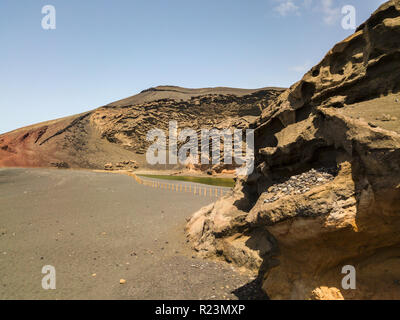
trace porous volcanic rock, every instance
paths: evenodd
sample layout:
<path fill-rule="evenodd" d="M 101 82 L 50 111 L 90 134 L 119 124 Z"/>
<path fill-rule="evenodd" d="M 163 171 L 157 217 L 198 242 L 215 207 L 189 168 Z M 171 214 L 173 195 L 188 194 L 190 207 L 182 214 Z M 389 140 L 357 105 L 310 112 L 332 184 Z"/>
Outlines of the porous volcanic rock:
<path fill-rule="evenodd" d="M 188 238 L 197 252 L 206 257 L 223 257 L 229 261 L 258 272 L 264 291 L 273 299 L 400 299 L 400 120 L 399 92 L 400 88 L 400 0 L 393 0 L 384 4 L 349 37 L 333 47 L 318 65 L 305 74 L 301 81 L 297 82 L 266 107 L 257 121 L 250 126 L 256 128 L 256 170 L 249 176 L 238 180 L 232 194 L 202 209 L 193 215 L 186 228 Z M 354 266 L 356 271 L 356 289 L 343 289 L 342 284 L 342 268 L 347 265 Z"/>

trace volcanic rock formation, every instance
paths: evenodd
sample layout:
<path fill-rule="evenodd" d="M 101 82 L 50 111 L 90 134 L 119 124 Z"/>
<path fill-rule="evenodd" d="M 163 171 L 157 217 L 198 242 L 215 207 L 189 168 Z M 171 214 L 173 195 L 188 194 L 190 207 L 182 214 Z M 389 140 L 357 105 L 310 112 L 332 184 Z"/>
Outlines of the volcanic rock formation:
<path fill-rule="evenodd" d="M 162 86 L 146 90 L 137 95 L 110 104 L 82 114 L 38 124 L 16 130 L 0 135 L 0 166 L 61 167 L 90 168 L 100 169 L 118 167 L 114 164 L 136 161 L 138 166 L 146 165 L 144 154 L 150 142 L 145 141 L 148 130 L 156 128 L 168 131 L 168 121 L 173 120 L 177 121 L 179 128 L 190 128 L 195 130 L 206 129 L 243 128 L 260 116 L 263 107 L 283 91 L 278 88 L 265 88 L 254 90 L 226 88 L 188 89 L 177 87 Z"/>
<path fill-rule="evenodd" d="M 361 299 L 400 298 L 400 34 L 400 0 L 393 0 L 384 4 L 352 35 L 332 48 L 319 64 L 306 73 L 304 77 L 267 106 L 258 120 L 251 125 L 256 131 L 256 170 L 250 176 L 239 179 L 232 194 L 196 212 L 186 226 L 188 238 L 197 252 L 206 257 L 222 257 L 236 264 L 258 272 L 265 291 L 273 299 Z M 356 290 L 342 287 L 342 281 L 346 274 L 342 274 L 343 266 L 354 266 L 356 271 Z"/>

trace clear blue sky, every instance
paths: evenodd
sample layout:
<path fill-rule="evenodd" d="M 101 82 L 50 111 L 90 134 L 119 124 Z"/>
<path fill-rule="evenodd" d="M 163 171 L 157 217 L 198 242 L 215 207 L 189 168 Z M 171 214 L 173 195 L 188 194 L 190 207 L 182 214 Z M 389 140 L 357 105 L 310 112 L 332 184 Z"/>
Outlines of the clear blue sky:
<path fill-rule="evenodd" d="M 349 4 L 355 6 L 357 14 L 357 25 L 362 23 L 384 0 L 219 0 L 83 0 L 0 0 L 0 134 L 25 125 L 82 112 L 134 94 L 146 88 L 158 85 L 175 85 L 194 88 L 199 87 L 226 86 L 248 88 L 271 86 L 288 86 L 300 79 L 304 72 L 319 61 L 334 44 L 353 32 L 341 27 L 341 6 Z M 56 30 L 42 30 L 42 7 L 49 4 L 56 7 Z"/>

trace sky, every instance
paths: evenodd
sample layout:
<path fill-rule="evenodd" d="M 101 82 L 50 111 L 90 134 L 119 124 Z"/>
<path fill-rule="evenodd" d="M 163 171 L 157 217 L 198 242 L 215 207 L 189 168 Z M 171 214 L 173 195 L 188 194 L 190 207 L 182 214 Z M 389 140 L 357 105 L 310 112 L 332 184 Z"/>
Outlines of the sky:
<path fill-rule="evenodd" d="M 342 7 L 351 4 L 356 10 L 356 25 L 362 24 L 384 0 L 251 0 L 140 0 L 0 0 L 0 134 L 27 125 L 83 112 L 135 94 L 145 89 L 159 85 L 174 85 L 192 88 L 223 86 L 245 88 L 258 88 L 268 86 L 288 87 L 300 79 L 306 71 L 319 62 L 332 46 L 355 31 L 342 28 Z M 55 29 L 43 29 L 42 20 L 47 15 L 41 11 L 44 5 L 52 5 L 55 9 Z"/>

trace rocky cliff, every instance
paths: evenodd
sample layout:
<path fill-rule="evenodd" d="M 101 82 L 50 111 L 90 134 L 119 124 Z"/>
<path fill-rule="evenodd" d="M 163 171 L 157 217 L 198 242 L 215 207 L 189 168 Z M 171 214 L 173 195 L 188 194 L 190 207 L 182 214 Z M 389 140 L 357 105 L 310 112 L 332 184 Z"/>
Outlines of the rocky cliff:
<path fill-rule="evenodd" d="M 263 288 L 272 299 L 361 299 L 400 298 L 400 47 L 400 0 L 394 0 L 384 4 L 351 36 L 334 46 L 321 61 L 292 86 L 267 106 L 258 120 L 251 125 L 256 131 L 256 170 L 252 175 L 238 181 L 232 194 L 195 213 L 187 225 L 187 235 L 195 250 L 205 257 L 220 257 L 258 273 Z M 342 287 L 342 268 L 347 265 L 355 266 L 356 275 L 356 290 Z"/>
<path fill-rule="evenodd" d="M 110 104 L 82 114 L 37 124 L 0 135 L 0 166 L 61 167 L 92 168 L 110 168 L 110 162 L 115 167 L 147 166 L 144 154 L 149 144 L 146 140 L 146 134 L 151 129 L 157 128 L 168 131 L 168 121 L 173 120 L 178 122 L 179 128 L 190 128 L 196 130 L 203 128 L 245 128 L 260 115 L 263 107 L 283 91 L 278 88 L 264 88 L 256 90 L 225 88 L 188 89 L 177 87 L 161 86 L 145 90 L 137 95 Z"/>

